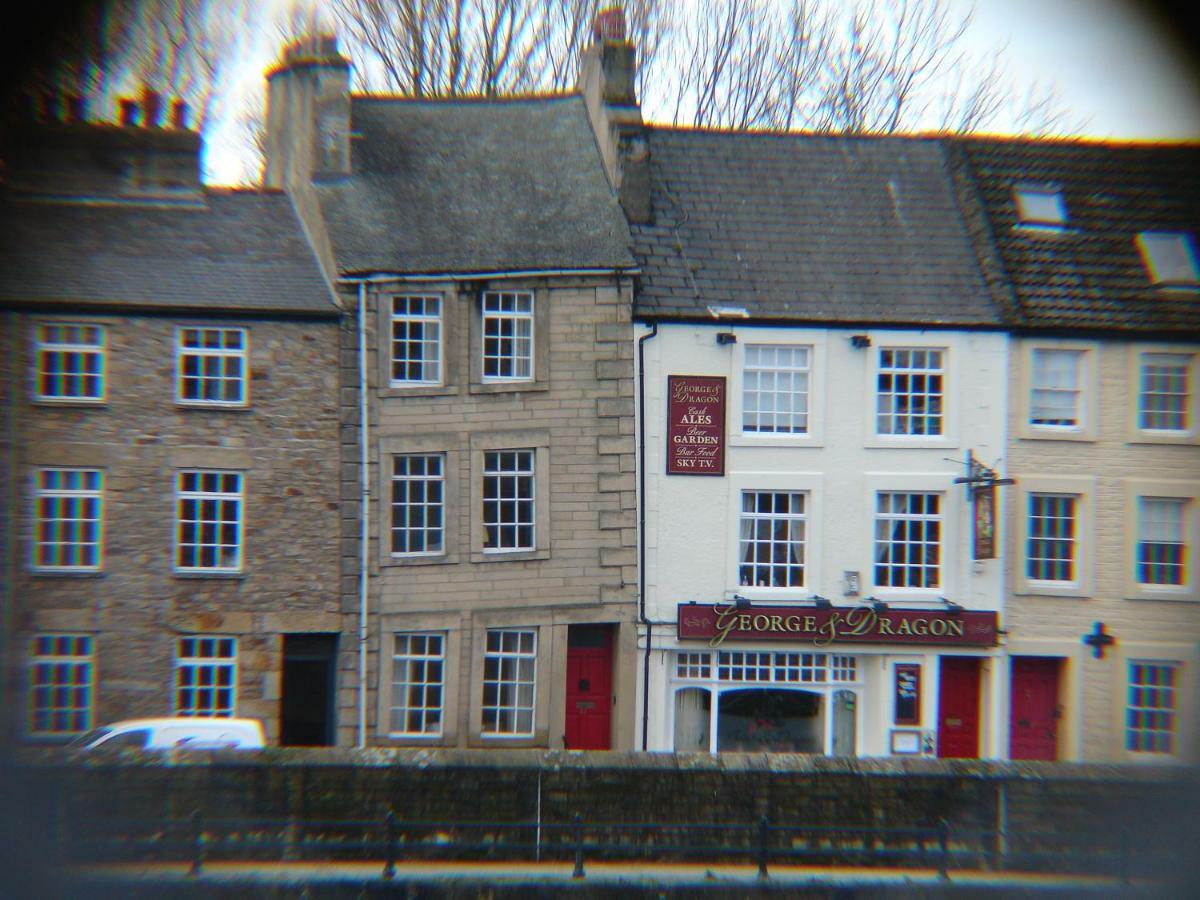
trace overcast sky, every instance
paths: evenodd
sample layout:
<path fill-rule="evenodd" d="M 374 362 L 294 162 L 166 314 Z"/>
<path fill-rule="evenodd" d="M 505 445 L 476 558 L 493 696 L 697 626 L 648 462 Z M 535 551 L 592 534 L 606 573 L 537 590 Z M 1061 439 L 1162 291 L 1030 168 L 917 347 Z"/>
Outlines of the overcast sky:
<path fill-rule="evenodd" d="M 1194 59 L 1187 56 L 1179 36 L 1163 30 L 1157 18 L 1147 14 L 1147 4 L 1124 0 L 951 0 L 950 4 L 965 13 L 973 4 L 977 12 L 968 38 L 980 53 L 1005 45 L 1010 77 L 1021 87 L 1034 83 L 1055 86 L 1070 123 L 1079 123 L 1084 136 L 1117 140 L 1200 140 L 1200 91 Z M 207 167 L 210 179 L 219 184 L 235 181 L 241 170 L 239 138 L 234 123 L 220 123 L 211 135 Z M 256 51 L 245 58 L 239 89 L 247 95 L 266 91 L 262 73 L 279 54 L 272 37 L 264 35 Z M 996 130 L 1007 130 L 1002 122 Z"/>

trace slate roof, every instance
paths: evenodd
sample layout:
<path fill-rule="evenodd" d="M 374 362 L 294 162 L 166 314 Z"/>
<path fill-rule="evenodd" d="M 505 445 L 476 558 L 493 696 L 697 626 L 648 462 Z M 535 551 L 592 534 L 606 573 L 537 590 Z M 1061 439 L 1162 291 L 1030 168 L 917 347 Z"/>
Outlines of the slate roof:
<path fill-rule="evenodd" d="M 64 202 L 11 196 L 0 199 L 0 302 L 44 304 L 90 304 L 150 308 L 247 311 L 298 314 L 336 314 L 333 298 L 288 197 L 281 193 L 212 190 L 193 202 L 151 203 L 118 201 Z"/>
<path fill-rule="evenodd" d="M 347 275 L 377 272 L 434 273 L 632 268 L 628 232 L 617 200 L 606 179 L 581 97 L 564 97 L 506 100 L 419 101 L 388 98 L 352 97 L 352 176 L 315 185 L 340 272 Z"/>
<path fill-rule="evenodd" d="M 990 298 L 952 188 L 941 147 L 932 139 L 712 132 L 648 128 L 654 225 L 633 225 L 634 249 L 643 273 L 635 311 L 642 318 L 708 319 L 707 305 L 743 306 L 757 319 L 799 322 L 998 327 L 1003 317 Z"/>
<path fill-rule="evenodd" d="M 1156 288 L 1150 281 L 1134 241 L 1138 231 L 1188 232 L 1200 240 L 1200 145 L 1111 144 L 1064 141 L 958 138 L 947 140 L 947 150 L 962 189 L 964 211 L 978 239 L 984 266 L 997 293 L 1007 291 L 1018 307 L 1018 318 L 1030 329 L 1194 332 L 1200 329 L 1200 290 Z M 1068 221 L 1061 231 L 1018 226 L 1012 191 L 1017 184 L 1056 186 L 1062 190 Z"/>

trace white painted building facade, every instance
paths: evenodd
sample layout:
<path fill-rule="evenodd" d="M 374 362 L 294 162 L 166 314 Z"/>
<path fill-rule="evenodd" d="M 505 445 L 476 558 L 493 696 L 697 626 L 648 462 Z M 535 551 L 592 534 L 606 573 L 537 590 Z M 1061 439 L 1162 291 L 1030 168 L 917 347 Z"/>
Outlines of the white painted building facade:
<path fill-rule="evenodd" d="M 721 318 L 709 324 L 669 323 L 638 327 L 643 365 L 638 423 L 643 430 L 644 608 L 640 669 L 646 748 L 659 751 L 771 750 L 857 756 L 901 754 L 1001 757 L 1007 741 L 1004 667 L 998 632 L 980 643 L 927 643 L 929 629 L 952 637 L 966 616 L 1001 613 L 1004 593 L 999 526 L 993 559 L 974 559 L 974 510 L 964 483 L 968 455 L 1002 475 L 1007 401 L 1008 337 L 1000 331 L 785 327 Z M 667 474 L 671 442 L 668 382 L 673 375 L 724 378 L 723 475 Z M 725 621 L 749 615 L 721 640 L 679 637 L 680 604 L 725 607 Z M 825 599 L 844 621 L 892 619 L 872 644 L 820 634 Z M 956 682 L 977 680 L 975 724 L 945 707 Z"/>

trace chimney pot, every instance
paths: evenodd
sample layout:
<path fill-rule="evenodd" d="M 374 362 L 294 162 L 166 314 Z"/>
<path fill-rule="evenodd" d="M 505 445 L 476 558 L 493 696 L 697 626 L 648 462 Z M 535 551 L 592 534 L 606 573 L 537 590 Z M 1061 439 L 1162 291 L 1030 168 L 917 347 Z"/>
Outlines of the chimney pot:
<path fill-rule="evenodd" d="M 175 99 L 172 104 L 171 109 L 171 127 L 177 130 L 186 130 L 188 126 L 187 115 L 188 117 L 188 107 L 187 103 L 180 99 Z"/>
<path fill-rule="evenodd" d="M 82 96 L 75 94 L 65 95 L 64 102 L 64 121 L 68 124 L 77 124 L 83 121 L 85 117 L 85 113 L 84 100 Z"/>
<path fill-rule="evenodd" d="M 145 127 L 160 128 L 161 97 L 159 93 L 145 87 L 142 89 L 141 102 L 143 110 L 143 122 Z"/>
<path fill-rule="evenodd" d="M 39 104 L 40 108 L 38 114 L 39 120 L 46 123 L 52 123 L 58 120 L 58 95 L 52 90 L 45 90 L 40 93 L 39 98 Z"/>
<path fill-rule="evenodd" d="M 626 24 L 624 10 L 620 7 L 609 7 L 598 12 L 594 21 L 593 32 L 593 37 L 596 42 L 607 41 L 624 42 L 626 38 Z"/>
<path fill-rule="evenodd" d="M 128 98 L 119 99 L 120 123 L 123 127 L 137 127 L 139 116 L 139 107 L 136 100 Z"/>

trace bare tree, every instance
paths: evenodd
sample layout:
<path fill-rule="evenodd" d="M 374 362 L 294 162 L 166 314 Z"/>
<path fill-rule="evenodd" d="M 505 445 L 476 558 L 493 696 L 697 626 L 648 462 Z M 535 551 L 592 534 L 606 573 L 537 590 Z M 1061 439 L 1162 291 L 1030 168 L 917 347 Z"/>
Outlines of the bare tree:
<path fill-rule="evenodd" d="M 378 89 L 416 97 L 477 95 L 490 96 L 538 91 L 557 92 L 573 88 L 581 55 L 590 42 L 592 25 L 598 10 L 615 4 L 601 0 L 330 0 L 355 68 L 359 88 Z M 669 34 L 676 0 L 626 0 L 621 5 L 625 11 L 629 36 L 636 43 L 641 60 L 639 92 L 648 72 Z"/>
<path fill-rule="evenodd" d="M 355 64 L 355 75 L 359 88 L 382 90 L 418 97 L 478 94 L 489 96 L 527 91 L 537 86 L 532 63 L 537 50 L 539 0 L 332 0 L 333 11 Z"/>
<path fill-rule="evenodd" d="M 700 126 L 809 130 L 844 133 L 886 133 L 923 130 L 970 131 L 986 127 L 1005 111 L 1033 130 L 1048 130 L 1063 118 L 1051 91 L 1020 97 L 1014 90 L 1003 65 L 1003 46 L 984 59 L 970 55 L 966 38 L 974 10 L 956 16 L 946 0 L 859 0 L 845 5 L 837 0 L 792 0 L 785 8 L 780 0 L 715 0 L 705 5 L 692 5 L 681 24 L 672 54 L 677 75 L 668 98 L 659 98 L 672 121 Z"/>

